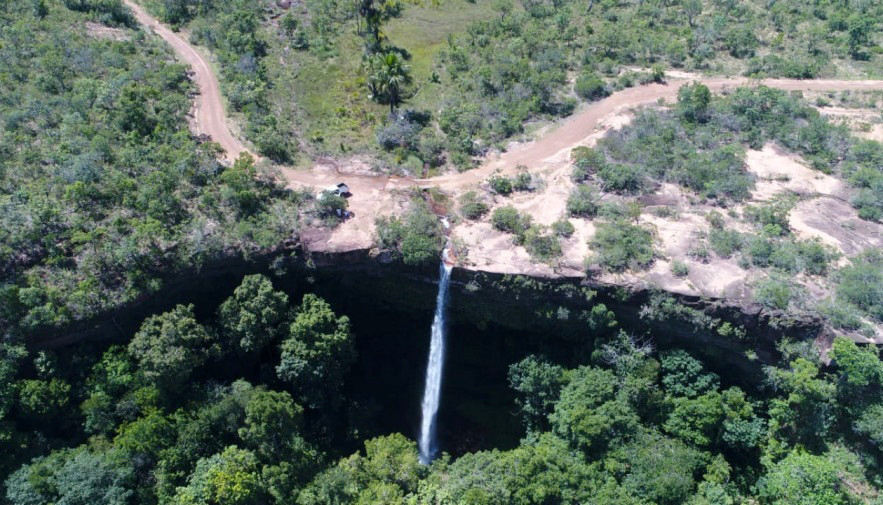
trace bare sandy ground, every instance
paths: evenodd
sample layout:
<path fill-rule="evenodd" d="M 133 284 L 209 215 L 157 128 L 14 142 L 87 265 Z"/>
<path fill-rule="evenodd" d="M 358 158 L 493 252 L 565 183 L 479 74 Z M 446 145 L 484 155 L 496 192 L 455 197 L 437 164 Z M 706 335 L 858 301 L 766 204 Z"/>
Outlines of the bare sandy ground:
<path fill-rule="evenodd" d="M 849 127 L 853 134 L 861 138 L 883 142 L 883 111 L 872 109 L 862 109 L 838 107 L 821 107 L 819 111 L 833 120 L 845 124 Z"/>
<path fill-rule="evenodd" d="M 88 35 L 95 38 L 115 40 L 117 41 L 128 40 L 129 36 L 126 30 L 111 27 L 95 22 L 89 21 L 85 23 L 86 30 Z"/>

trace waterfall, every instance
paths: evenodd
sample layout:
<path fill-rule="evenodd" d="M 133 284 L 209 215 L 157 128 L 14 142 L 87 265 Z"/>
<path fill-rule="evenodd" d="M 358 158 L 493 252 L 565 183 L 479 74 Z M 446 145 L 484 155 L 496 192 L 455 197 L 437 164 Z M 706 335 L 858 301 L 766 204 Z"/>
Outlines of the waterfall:
<path fill-rule="evenodd" d="M 447 300 L 447 293 L 451 270 L 451 266 L 447 264 L 447 248 L 443 253 L 440 269 L 440 275 L 436 306 L 431 332 L 429 356 L 426 372 L 424 396 L 422 403 L 422 414 L 421 431 L 419 441 L 419 459 L 422 464 L 428 464 L 435 456 L 437 452 L 436 429 L 436 422 L 440 399 L 445 341 L 445 315 Z"/>

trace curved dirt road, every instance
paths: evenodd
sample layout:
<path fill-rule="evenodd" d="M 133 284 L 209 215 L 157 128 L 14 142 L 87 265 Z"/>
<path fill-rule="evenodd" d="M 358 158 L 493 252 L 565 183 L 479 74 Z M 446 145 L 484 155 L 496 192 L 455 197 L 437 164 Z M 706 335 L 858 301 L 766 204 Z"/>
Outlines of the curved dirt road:
<path fill-rule="evenodd" d="M 130 0 L 124 0 L 125 4 L 131 9 L 139 23 L 150 28 L 165 41 L 169 44 L 177 55 L 190 66 L 194 74 L 194 80 L 199 89 L 199 95 L 195 101 L 194 112 L 197 134 L 207 134 L 224 149 L 228 160 L 233 160 L 242 152 L 247 150 L 244 146 L 231 132 L 226 122 L 225 112 L 217 78 L 204 58 L 187 42 L 145 11 L 143 7 Z"/>
<path fill-rule="evenodd" d="M 371 187 L 383 186 L 390 182 L 397 187 L 412 185 L 452 188 L 480 182 L 496 169 L 509 170 L 520 164 L 531 167 L 563 150 L 576 145 L 590 135 L 602 119 L 624 109 L 657 102 L 661 98 L 668 100 L 675 98 L 679 87 L 690 80 L 670 79 L 668 83 L 642 85 L 617 92 L 602 100 L 592 103 L 565 121 L 541 139 L 523 144 L 510 151 L 486 160 L 480 167 L 463 173 L 453 173 L 425 179 L 407 179 L 378 176 L 346 176 L 348 180 L 363 182 L 372 181 Z M 227 124 L 217 78 L 201 54 L 180 36 L 163 25 L 132 0 L 124 0 L 134 13 L 139 23 L 150 28 L 171 46 L 177 55 L 191 66 L 200 93 L 196 102 L 196 118 L 197 132 L 206 134 L 221 145 L 230 159 L 235 159 L 240 153 L 249 151 L 231 132 Z M 846 80 L 807 80 L 777 79 L 755 80 L 744 78 L 703 78 L 698 80 L 715 92 L 730 87 L 761 84 L 785 90 L 806 91 L 883 90 L 883 80 L 852 81 Z M 310 170 L 283 169 L 284 176 L 292 183 L 323 186 L 334 178 L 318 176 Z"/>
<path fill-rule="evenodd" d="M 396 200 L 390 195 L 394 190 L 418 187 L 434 187 L 454 191 L 480 183 L 496 170 L 511 174 L 519 164 L 534 168 L 567 160 L 566 150 L 578 145 L 594 133 L 596 128 L 605 118 L 633 107 L 675 98 L 679 87 L 693 79 L 670 79 L 668 83 L 643 85 L 617 92 L 602 100 L 589 104 L 538 140 L 524 143 L 501 155 L 488 157 L 478 168 L 461 173 L 454 173 L 423 179 L 363 175 L 339 174 L 333 168 L 317 166 L 310 170 L 298 170 L 288 167 L 279 167 L 290 188 L 303 187 L 321 188 L 343 180 L 352 188 L 352 196 L 348 201 L 356 216 L 338 228 L 331 239 L 324 238 L 330 249 L 339 250 L 372 245 L 373 241 L 373 223 L 375 217 L 392 211 Z M 218 81 L 210 66 L 199 52 L 180 36 L 163 25 L 132 0 L 124 0 L 141 24 L 150 28 L 173 48 L 174 52 L 193 69 L 193 77 L 200 92 L 195 104 L 196 132 L 208 135 L 224 149 L 228 160 L 234 160 L 241 152 L 250 152 L 248 148 L 232 134 L 227 123 Z M 780 79 L 755 80 L 744 78 L 696 78 L 715 92 L 730 87 L 761 84 L 785 90 L 804 91 L 883 90 L 883 80 L 854 81 L 844 80 L 802 80 Z"/>

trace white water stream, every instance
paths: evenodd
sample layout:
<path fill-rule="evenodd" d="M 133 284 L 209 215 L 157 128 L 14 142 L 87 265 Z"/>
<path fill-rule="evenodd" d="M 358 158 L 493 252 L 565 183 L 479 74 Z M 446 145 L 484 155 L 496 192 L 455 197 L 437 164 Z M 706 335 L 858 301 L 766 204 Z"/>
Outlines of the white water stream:
<path fill-rule="evenodd" d="M 431 337 L 428 364 L 427 363 L 424 395 L 422 403 L 422 414 L 421 431 L 419 441 L 419 459 L 422 464 L 429 464 L 437 454 L 438 450 L 436 436 L 436 422 L 440 401 L 446 332 L 445 320 L 447 300 L 447 294 L 451 271 L 451 266 L 446 263 L 448 248 L 444 250 L 440 270 L 440 275 L 436 306 L 431 332 Z M 447 221 L 443 222 L 447 229 Z"/>

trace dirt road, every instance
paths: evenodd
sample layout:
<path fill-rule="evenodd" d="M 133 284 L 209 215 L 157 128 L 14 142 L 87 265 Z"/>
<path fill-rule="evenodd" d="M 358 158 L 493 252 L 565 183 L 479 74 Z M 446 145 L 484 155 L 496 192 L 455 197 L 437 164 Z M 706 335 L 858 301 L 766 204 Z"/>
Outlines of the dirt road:
<path fill-rule="evenodd" d="M 243 144 L 233 136 L 226 122 L 225 112 L 218 81 L 211 68 L 199 52 L 180 36 L 169 29 L 145 11 L 143 7 L 130 0 L 124 0 L 125 4 L 132 10 L 139 23 L 151 29 L 171 46 L 175 53 L 190 66 L 194 74 L 194 80 L 199 89 L 199 94 L 195 102 L 194 112 L 197 134 L 207 134 L 224 149 L 229 160 L 235 159 L 239 153 L 247 150 Z"/>
<path fill-rule="evenodd" d="M 462 173 L 453 173 L 425 179 L 411 179 L 381 176 L 355 175 L 339 175 L 335 168 L 319 165 L 309 170 L 297 170 L 287 167 L 279 167 L 290 188 L 303 187 L 322 188 L 344 179 L 352 190 L 350 205 L 356 217 L 342 225 L 328 241 L 330 250 L 371 245 L 375 217 L 393 212 L 396 201 L 391 195 L 397 190 L 419 187 L 435 187 L 454 192 L 481 182 L 496 170 L 511 174 L 519 164 L 533 169 L 567 161 L 567 151 L 595 133 L 603 119 L 637 106 L 654 103 L 660 99 L 673 100 L 679 87 L 690 80 L 673 78 L 664 84 L 650 84 L 619 91 L 604 99 L 590 104 L 539 139 L 518 145 L 509 151 L 486 159 L 478 168 Z M 195 104 L 195 120 L 197 133 L 207 134 L 225 150 L 228 160 L 235 159 L 241 152 L 250 152 L 248 148 L 232 134 L 227 121 L 217 78 L 203 56 L 183 38 L 163 25 L 132 0 L 124 0 L 141 24 L 151 29 L 171 46 L 176 54 L 193 69 L 195 82 L 200 92 Z M 883 90 L 883 81 L 805 80 L 774 79 L 754 80 L 743 78 L 700 78 L 713 92 L 732 87 L 761 84 L 781 89 L 802 91 Z"/>

